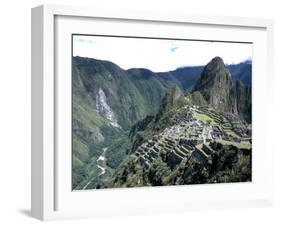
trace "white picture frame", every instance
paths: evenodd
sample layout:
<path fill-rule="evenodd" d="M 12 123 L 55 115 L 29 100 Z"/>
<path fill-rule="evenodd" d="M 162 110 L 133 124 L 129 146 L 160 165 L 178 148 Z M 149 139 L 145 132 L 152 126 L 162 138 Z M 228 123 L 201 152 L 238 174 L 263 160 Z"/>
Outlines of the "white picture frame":
<path fill-rule="evenodd" d="M 273 201 L 273 184 L 272 177 L 268 176 L 273 168 L 273 150 L 269 149 L 269 140 L 266 133 L 267 123 L 271 120 L 267 113 L 271 103 L 265 98 L 270 96 L 273 80 L 273 22 L 270 20 L 251 18 L 193 15 L 146 12 L 107 10 L 78 7 L 50 5 L 44 5 L 32 9 L 32 187 L 31 213 L 33 217 L 43 220 L 49 220 L 137 214 L 193 210 L 199 209 L 220 208 L 249 207 L 271 205 Z M 100 29 L 100 33 L 111 35 L 138 35 L 142 33 L 152 32 L 153 28 L 160 26 L 164 28 L 159 30 L 159 36 L 172 34 L 165 34 L 165 26 L 175 30 L 175 34 L 186 36 L 186 34 L 179 34 L 178 30 L 187 27 L 194 31 L 192 38 L 198 39 L 200 32 L 202 40 L 207 38 L 204 29 L 215 29 L 220 32 L 212 32 L 208 40 L 251 41 L 254 45 L 253 70 L 253 77 L 256 76 L 253 83 L 253 149 L 257 150 L 253 160 L 253 169 L 254 177 L 253 182 L 244 184 L 193 185 L 149 188 L 125 189 L 108 189 L 104 191 L 73 192 L 69 186 L 70 176 L 69 163 L 69 136 L 71 125 L 69 118 L 69 96 L 71 92 L 70 77 L 60 76 L 70 73 L 68 54 L 71 50 L 67 37 L 76 31 L 87 33 L 91 23 Z M 104 21 L 109 22 L 104 30 L 98 25 Z M 61 111 L 67 115 L 65 121 L 61 116 Z M 59 104 L 66 100 L 63 109 Z M 127 29 L 133 25 L 139 29 Z M 66 148 L 61 148 L 61 142 L 64 142 Z M 261 152 L 266 149 L 266 156 Z M 66 156 L 64 163 L 61 156 Z M 116 22 L 118 29 L 114 29 Z M 66 85 L 61 85 L 64 81 Z M 264 92 L 259 91 L 263 88 Z"/>

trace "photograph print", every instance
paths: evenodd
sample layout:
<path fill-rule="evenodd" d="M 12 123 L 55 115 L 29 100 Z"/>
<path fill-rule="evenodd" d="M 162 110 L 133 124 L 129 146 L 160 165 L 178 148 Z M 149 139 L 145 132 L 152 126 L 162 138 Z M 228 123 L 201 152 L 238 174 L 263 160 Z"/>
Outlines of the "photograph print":
<path fill-rule="evenodd" d="M 160 186 L 247 182 L 252 182 L 252 43 L 152 38 L 72 34 L 72 190 Z"/>

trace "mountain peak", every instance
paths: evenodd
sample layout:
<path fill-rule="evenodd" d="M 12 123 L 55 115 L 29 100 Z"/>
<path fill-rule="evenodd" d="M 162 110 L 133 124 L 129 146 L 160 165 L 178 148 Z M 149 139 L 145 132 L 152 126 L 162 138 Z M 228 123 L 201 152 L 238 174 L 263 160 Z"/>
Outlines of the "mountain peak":
<path fill-rule="evenodd" d="M 206 65 L 205 70 L 210 71 L 219 71 L 224 69 L 225 67 L 225 66 L 224 62 L 222 58 L 218 56 L 215 57 Z"/>
<path fill-rule="evenodd" d="M 211 61 L 213 63 L 222 64 L 220 63 L 224 64 L 224 62 L 222 58 L 218 56 L 214 57 Z"/>
<path fill-rule="evenodd" d="M 162 100 L 162 102 L 160 106 L 160 111 L 159 113 L 161 114 L 166 111 L 167 111 L 177 104 L 178 100 L 182 97 L 183 97 L 183 94 L 179 87 L 176 85 L 175 85 L 169 89 L 166 93 L 166 94 Z"/>
<path fill-rule="evenodd" d="M 231 80 L 230 76 L 231 76 L 229 71 L 226 67 L 224 63 L 222 58 L 217 56 L 218 57 L 215 57 L 206 65 L 201 74 L 200 77 L 195 85 L 194 90 L 199 90 L 207 88 L 214 85 L 215 84 L 227 83 Z"/>
<path fill-rule="evenodd" d="M 204 69 L 196 83 L 193 91 L 199 91 L 203 96 L 208 103 L 215 108 L 224 111 L 226 111 L 228 107 L 229 94 L 232 86 L 232 81 L 229 70 L 226 67 L 224 63 L 222 58 L 218 57 L 215 57 L 206 65 Z"/>

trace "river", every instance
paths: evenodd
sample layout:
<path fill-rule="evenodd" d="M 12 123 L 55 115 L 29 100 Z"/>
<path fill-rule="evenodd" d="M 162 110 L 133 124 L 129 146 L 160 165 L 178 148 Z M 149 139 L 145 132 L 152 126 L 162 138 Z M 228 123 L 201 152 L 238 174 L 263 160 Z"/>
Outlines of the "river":
<path fill-rule="evenodd" d="M 101 173 L 97 176 L 100 176 L 104 174 L 105 174 L 106 170 L 106 152 L 108 148 L 103 148 L 103 153 L 101 154 L 97 160 L 97 166 L 100 170 L 101 168 Z"/>
<path fill-rule="evenodd" d="M 88 182 L 82 189 L 83 190 L 87 189 L 88 186 L 96 179 L 106 173 L 106 152 L 108 148 L 104 148 L 102 149 L 103 151 L 101 155 L 100 155 L 96 161 L 97 165 L 97 166 L 101 171 L 98 175 L 91 178 Z"/>

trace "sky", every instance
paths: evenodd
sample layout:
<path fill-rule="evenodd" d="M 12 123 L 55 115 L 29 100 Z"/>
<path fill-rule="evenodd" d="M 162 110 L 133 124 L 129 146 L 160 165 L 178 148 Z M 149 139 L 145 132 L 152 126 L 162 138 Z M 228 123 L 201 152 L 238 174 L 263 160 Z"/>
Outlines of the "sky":
<path fill-rule="evenodd" d="M 107 60 L 119 65 L 122 69 L 137 68 L 146 68 L 156 72 L 161 72 L 173 70 L 181 67 L 190 66 L 206 65 L 213 57 L 219 56 L 224 60 L 225 64 L 236 64 L 252 58 L 252 44 L 203 41 L 172 40 L 133 38 L 129 38 L 121 37 L 73 35 L 73 56 L 78 56 L 98 59 L 103 60 Z"/>

